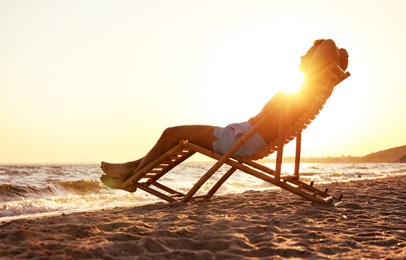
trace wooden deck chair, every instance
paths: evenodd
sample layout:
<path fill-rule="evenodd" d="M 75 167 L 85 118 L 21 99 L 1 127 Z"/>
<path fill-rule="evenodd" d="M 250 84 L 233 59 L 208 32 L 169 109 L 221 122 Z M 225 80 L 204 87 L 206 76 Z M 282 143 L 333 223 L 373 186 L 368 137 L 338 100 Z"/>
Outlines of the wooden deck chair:
<path fill-rule="evenodd" d="M 278 97 L 279 93 L 274 97 L 275 105 L 273 109 L 235 144 L 226 154 L 221 155 L 187 141 L 181 140 L 177 146 L 171 149 L 129 178 L 123 185 L 125 187 L 134 186 L 169 202 L 180 201 L 186 202 L 193 198 L 210 198 L 236 170 L 242 171 L 300 196 L 310 201 L 326 204 L 333 204 L 342 200 L 342 195 L 333 196 L 328 193 L 328 189 L 322 190 L 315 187 L 313 181 L 308 184 L 301 181 L 299 172 L 301 144 L 301 133 L 312 121 L 320 111 L 331 94 L 335 86 L 349 76 L 350 72 L 345 72 L 338 66 L 339 62 L 337 58 L 319 71 L 314 86 L 314 95 L 307 106 L 292 120 L 287 120 L 286 109 L 284 99 Z M 175 167 L 196 153 L 200 153 L 216 160 L 214 164 L 185 195 L 159 182 L 160 178 Z M 232 158 L 233 153 L 269 120 L 275 117 L 279 117 L 279 128 L 278 137 L 262 150 L 248 158 Z M 281 176 L 281 170 L 284 145 L 293 140 L 296 139 L 296 149 L 294 174 L 287 177 Z M 195 196 L 196 193 L 222 165 L 230 165 L 229 169 L 211 188 L 206 195 Z M 275 169 L 271 169 L 255 161 L 275 152 L 277 153 L 276 158 Z M 318 54 L 319 47 L 314 55 Z"/>

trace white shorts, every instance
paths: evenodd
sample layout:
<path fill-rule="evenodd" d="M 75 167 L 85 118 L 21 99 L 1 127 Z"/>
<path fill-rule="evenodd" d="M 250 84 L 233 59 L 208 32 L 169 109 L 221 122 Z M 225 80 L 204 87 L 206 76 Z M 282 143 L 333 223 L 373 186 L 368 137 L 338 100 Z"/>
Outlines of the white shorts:
<path fill-rule="evenodd" d="M 231 124 L 225 127 L 215 127 L 214 129 L 213 136 L 219 139 L 213 142 L 213 151 L 222 155 L 224 155 L 231 147 L 235 145 L 238 140 L 253 127 L 249 122 L 244 122 L 240 123 Z M 247 140 L 231 157 L 245 157 L 250 156 L 260 150 L 267 145 L 267 143 L 260 134 L 257 132 Z"/>

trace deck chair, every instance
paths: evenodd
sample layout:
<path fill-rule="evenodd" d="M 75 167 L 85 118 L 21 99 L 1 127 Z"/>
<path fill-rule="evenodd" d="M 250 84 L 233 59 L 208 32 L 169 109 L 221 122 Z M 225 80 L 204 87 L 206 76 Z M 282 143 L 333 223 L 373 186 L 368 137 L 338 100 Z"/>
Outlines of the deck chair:
<path fill-rule="evenodd" d="M 310 124 L 320 111 L 331 94 L 335 86 L 348 77 L 350 73 L 344 71 L 338 66 L 339 62 L 337 58 L 319 70 L 315 76 L 313 96 L 307 105 L 295 116 L 293 121 L 286 120 L 287 112 L 284 99 L 279 97 L 279 93 L 274 97 L 275 105 L 271 111 L 248 132 L 226 153 L 222 155 L 201 147 L 185 140 L 181 140 L 177 146 L 171 149 L 132 176 L 122 185 L 126 188 L 131 185 L 169 202 L 180 201 L 186 202 L 193 198 L 211 198 L 225 181 L 237 170 L 244 172 L 295 194 L 307 200 L 323 204 L 334 204 L 342 200 L 342 195 L 336 196 L 330 195 L 328 189 L 321 190 L 315 187 L 313 181 L 308 184 L 301 181 L 299 170 L 300 166 L 301 138 L 302 131 Z M 193 186 L 186 194 L 175 190 L 161 183 L 160 178 L 196 153 L 200 153 L 217 161 Z M 279 124 L 278 137 L 270 142 L 264 149 L 247 158 L 232 158 L 233 153 L 256 132 L 267 123 L 267 119 L 279 117 Z M 283 150 L 285 145 L 296 138 L 295 166 L 293 175 L 281 176 L 281 169 L 283 158 Z M 224 165 L 230 166 L 225 174 L 213 185 L 207 194 L 196 196 L 196 192 Z M 261 164 L 258 160 L 267 156 L 276 152 L 275 170 Z M 318 54 L 319 47 L 314 55 Z"/>

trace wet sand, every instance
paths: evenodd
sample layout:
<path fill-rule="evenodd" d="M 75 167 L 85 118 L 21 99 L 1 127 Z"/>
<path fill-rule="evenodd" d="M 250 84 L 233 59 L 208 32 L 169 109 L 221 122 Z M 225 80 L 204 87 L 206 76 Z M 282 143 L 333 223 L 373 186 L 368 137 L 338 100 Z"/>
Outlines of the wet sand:
<path fill-rule="evenodd" d="M 216 196 L 209 200 L 195 200 L 186 204 L 178 202 L 172 204 L 160 203 L 149 205 L 109 209 L 90 212 L 81 212 L 37 218 L 13 220 L 0 223 L 0 259 L 11 259 L 165 259 L 282 259 L 286 258 L 311 259 L 406 259 L 406 176 L 381 179 L 315 185 L 322 188 L 329 187 L 332 194 L 344 194 L 343 202 L 335 206 L 324 206 L 310 203 L 301 198 L 280 189 L 267 191 L 252 191 L 226 196 Z"/>

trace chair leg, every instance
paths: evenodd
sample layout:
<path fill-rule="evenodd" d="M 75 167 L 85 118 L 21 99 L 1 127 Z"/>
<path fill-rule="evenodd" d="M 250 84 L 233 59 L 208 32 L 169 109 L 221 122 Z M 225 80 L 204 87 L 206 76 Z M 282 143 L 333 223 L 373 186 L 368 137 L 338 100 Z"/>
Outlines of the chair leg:
<path fill-rule="evenodd" d="M 301 177 L 300 176 L 299 171 L 300 167 L 301 149 L 301 134 L 300 132 L 296 138 L 296 144 L 295 159 L 295 163 L 294 176 L 297 178 Z"/>
<path fill-rule="evenodd" d="M 202 176 L 199 180 L 189 191 L 184 197 L 182 201 L 184 202 L 188 202 L 200 188 L 218 169 L 222 166 L 224 162 L 221 161 L 223 160 L 219 160 Z"/>
<path fill-rule="evenodd" d="M 173 202 L 177 200 L 173 198 L 164 194 L 149 187 L 142 184 L 136 183 L 135 185 L 136 187 L 141 189 L 147 192 L 160 198 L 169 202 Z"/>
<path fill-rule="evenodd" d="M 284 110 L 283 110 L 280 115 L 279 122 L 279 128 L 278 145 L 276 162 L 275 171 L 275 177 L 278 181 L 280 178 L 282 163 L 283 156 L 284 140 L 284 118 L 285 120 Z"/>
<path fill-rule="evenodd" d="M 232 167 L 218 180 L 218 181 L 210 190 L 207 195 L 208 198 L 211 198 L 217 191 L 222 185 L 237 169 L 238 168 Z"/>

